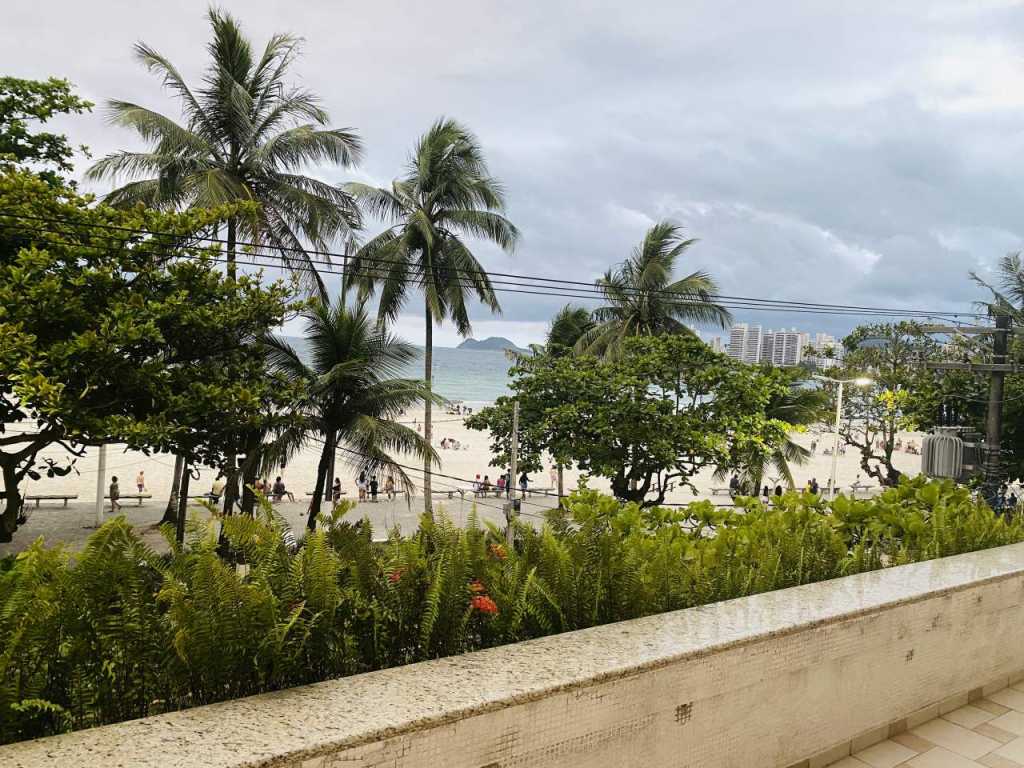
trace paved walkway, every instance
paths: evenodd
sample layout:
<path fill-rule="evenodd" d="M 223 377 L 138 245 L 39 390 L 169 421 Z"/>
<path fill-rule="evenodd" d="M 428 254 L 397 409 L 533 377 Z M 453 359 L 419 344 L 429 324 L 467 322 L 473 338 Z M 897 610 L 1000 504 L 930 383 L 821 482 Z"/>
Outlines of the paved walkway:
<path fill-rule="evenodd" d="M 37 509 L 30 503 L 27 509 L 29 516 L 28 522 L 16 531 L 12 542 L 0 544 L 0 557 L 23 550 L 41 535 L 48 544 L 61 542 L 73 549 L 81 548 L 90 534 L 95 531 L 95 509 L 91 502 L 72 503 L 65 509 L 60 502 L 44 503 Z M 422 511 L 422 497 L 414 497 L 409 504 L 402 496 L 394 500 L 359 503 L 348 517 L 353 520 L 365 517 L 370 520 L 376 536 L 385 537 L 387 531 L 397 525 L 407 535 L 417 529 Z M 139 532 L 145 542 L 161 551 L 167 547 L 157 526 L 168 501 L 150 500 L 138 507 L 134 500 L 127 500 L 121 511 Z M 435 497 L 434 512 L 442 511 L 458 525 L 464 525 L 473 507 L 473 498 L 461 499 L 457 494 L 451 501 L 443 496 Z M 305 528 L 308 500 L 297 498 L 296 502 L 281 502 L 274 507 L 299 535 Z M 488 498 L 477 500 L 477 513 L 481 521 L 488 520 L 504 525 L 503 499 Z M 525 519 L 537 520 L 537 500 L 530 500 L 531 507 L 524 509 Z M 199 515 L 207 514 L 201 506 L 195 505 L 190 510 Z M 111 510 L 107 504 L 105 516 L 109 519 Z"/>
<path fill-rule="evenodd" d="M 991 694 L 986 698 L 964 706 L 854 754 L 832 764 L 831 768 L 947 768 L 1022 768 L 1024 764 L 1024 682 Z"/>

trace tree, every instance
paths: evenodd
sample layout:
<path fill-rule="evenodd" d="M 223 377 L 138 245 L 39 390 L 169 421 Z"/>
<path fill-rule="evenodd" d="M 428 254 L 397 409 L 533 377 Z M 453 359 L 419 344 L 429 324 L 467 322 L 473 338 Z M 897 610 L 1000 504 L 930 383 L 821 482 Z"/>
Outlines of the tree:
<path fill-rule="evenodd" d="M 87 176 L 94 180 L 125 177 L 133 180 L 108 194 L 105 202 L 121 208 L 141 203 L 157 209 L 210 208 L 234 201 L 259 201 L 258 215 L 250 218 L 231 217 L 225 222 L 229 274 L 234 275 L 238 240 L 265 243 L 279 250 L 286 263 L 300 270 L 313 283 L 320 279 L 304 248 L 306 242 L 323 251 L 336 237 L 347 235 L 359 224 L 359 213 L 350 195 L 341 189 L 300 172 L 307 163 L 334 163 L 348 168 L 359 160 L 362 145 L 352 129 L 326 129 L 329 119 L 314 93 L 286 85 L 285 77 L 298 55 L 301 39 L 289 34 L 274 34 L 258 59 L 237 22 L 230 15 L 212 8 L 208 13 L 214 39 L 207 45 L 211 60 L 201 87 L 193 92 L 171 61 L 143 42 L 135 46 L 136 58 L 150 71 L 161 75 L 165 87 L 181 100 L 185 123 L 134 103 L 117 100 L 107 102 L 112 123 L 134 130 L 151 148 L 148 152 L 115 152 L 92 166 Z"/>
<path fill-rule="evenodd" d="M 43 81 L 26 80 L 12 77 L 0 77 L 0 160 L 31 168 L 42 166 L 38 175 L 52 185 L 62 183 L 62 174 L 70 172 L 75 149 L 65 135 L 39 131 L 34 130 L 34 123 L 44 124 L 54 117 L 63 114 L 80 114 L 91 110 L 93 104 L 74 95 L 69 81 L 53 78 Z M 78 151 L 85 152 L 85 147 L 79 147 Z"/>
<path fill-rule="evenodd" d="M 859 448 L 861 470 L 884 486 L 896 485 L 903 474 L 893 464 L 892 458 L 899 432 L 917 428 L 915 412 L 921 409 L 920 399 L 915 405 L 915 392 L 923 392 L 932 375 L 924 366 L 925 362 L 938 356 L 940 351 L 939 345 L 914 322 L 859 325 L 842 341 L 846 351 L 843 368 L 835 377 L 846 379 L 865 377 L 872 379 L 871 385 L 864 387 L 847 387 L 844 391 L 844 420 L 840 427 L 840 435 L 846 444 Z"/>
<path fill-rule="evenodd" d="M 214 253 L 195 247 L 192 234 L 229 217 L 247 215 L 248 206 L 173 214 L 141 209 L 122 211 L 91 203 L 68 188 L 50 185 L 29 172 L 0 171 L 0 208 L 16 221 L 29 222 L 0 238 L 0 462 L 6 495 L 0 539 L 11 540 L 21 505 L 20 482 L 38 476 L 37 454 L 48 445 L 62 445 L 74 454 L 87 443 L 122 442 L 141 450 L 188 450 L 190 457 L 216 463 L 230 444 L 204 445 L 202 437 L 215 429 L 233 429 L 274 416 L 276 399 L 287 391 L 266 377 L 245 349 L 249 340 L 282 322 L 291 309 L 292 288 L 279 283 L 264 288 L 257 277 L 228 280 L 218 271 Z M 142 231 L 167 233 L 158 237 L 140 235 Z"/>
<path fill-rule="evenodd" d="M 607 271 L 596 283 L 607 303 L 593 312 L 596 325 L 581 337 L 576 344 L 576 351 L 613 357 L 621 353 L 623 341 L 629 337 L 667 334 L 692 334 L 684 323 L 690 322 L 714 324 L 724 328 L 731 322 L 731 314 L 713 300 L 717 287 L 711 276 L 700 270 L 672 282 L 676 262 L 696 240 L 682 238 L 682 228 L 668 222 L 659 222 L 649 229 L 640 245 L 635 248 L 631 257 L 616 269 Z"/>
<path fill-rule="evenodd" d="M 343 293 L 331 305 L 325 296 L 312 302 L 302 314 L 306 321 L 306 358 L 280 337 L 270 337 L 264 341 L 271 370 L 304 387 L 309 396 L 299 403 L 296 423 L 284 432 L 278 442 L 287 457 L 312 441 L 321 444 L 314 494 L 309 507 L 308 528 L 314 531 L 332 460 L 339 447 L 344 451 L 346 464 L 371 476 L 382 470 L 395 474 L 408 491 L 413 484 L 392 455 L 396 452 L 411 454 L 437 466 L 440 458 L 423 436 L 396 420 L 414 403 L 433 397 L 422 381 L 400 378 L 397 373 L 416 357 L 415 349 L 370 320 L 362 302 L 349 309 Z"/>
<path fill-rule="evenodd" d="M 793 440 L 791 434 L 787 433 L 784 439 L 767 452 L 758 450 L 747 456 L 735 456 L 732 463 L 739 468 L 741 485 L 755 493 L 762 487 L 766 473 L 775 472 L 791 489 L 795 487 L 792 465 L 802 466 L 810 456 L 810 451 Z M 822 389 L 806 387 L 806 379 L 802 373 L 790 376 L 786 389 L 771 394 L 764 412 L 769 418 L 784 422 L 794 427 L 801 427 L 822 421 L 828 415 L 828 396 Z M 727 468 L 722 468 L 715 474 L 723 479 L 728 473 Z"/>
<path fill-rule="evenodd" d="M 694 488 L 692 477 L 706 467 L 731 466 L 736 456 L 763 461 L 785 441 L 788 424 L 766 414 L 771 400 L 788 391 L 787 377 L 778 369 L 743 366 L 714 351 L 689 334 L 625 339 L 616 358 L 524 356 L 512 370 L 512 390 L 524 413 L 531 414 L 523 434 L 527 462 L 547 450 L 559 464 L 576 464 L 585 472 L 608 478 L 615 496 L 647 506 L 661 504 L 672 485 Z M 507 399 L 500 399 L 494 407 L 483 409 L 469 420 L 470 427 L 490 429 L 495 453 L 507 450 Z"/>
<path fill-rule="evenodd" d="M 571 304 L 567 304 L 556 313 L 549 328 L 544 349 L 546 353 L 557 356 L 571 354 L 579 340 L 596 326 L 591 312 L 584 308 Z"/>
<path fill-rule="evenodd" d="M 393 222 L 392 226 L 366 243 L 356 254 L 351 271 L 368 295 L 380 284 L 378 318 L 381 323 L 393 322 L 415 287 L 423 291 L 425 320 L 424 380 L 430 393 L 432 378 L 432 326 L 451 318 L 462 337 L 472 332 L 467 303 L 471 295 L 495 313 L 501 309 L 488 276 L 463 239 L 469 236 L 491 241 L 509 252 L 514 248 L 519 233 L 503 215 L 504 199 L 501 184 L 490 175 L 480 144 L 468 130 L 453 120 L 440 119 L 422 136 L 408 162 L 405 175 L 386 189 L 351 183 L 347 188 L 370 215 Z M 426 513 L 431 513 L 430 459 L 424 458 L 424 504 Z M 424 439 L 431 444 L 431 397 L 425 400 Z"/>

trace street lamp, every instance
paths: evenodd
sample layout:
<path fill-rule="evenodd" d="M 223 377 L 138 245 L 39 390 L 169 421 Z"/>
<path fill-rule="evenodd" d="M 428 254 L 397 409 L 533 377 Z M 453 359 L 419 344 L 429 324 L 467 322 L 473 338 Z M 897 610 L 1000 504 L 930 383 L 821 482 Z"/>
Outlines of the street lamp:
<path fill-rule="evenodd" d="M 872 379 L 865 377 L 860 377 L 842 380 L 814 374 L 813 378 L 822 381 L 836 384 L 838 388 L 837 395 L 834 442 L 833 448 L 830 480 L 831 498 L 835 498 L 837 491 L 837 464 L 839 448 L 839 434 L 844 384 L 850 384 L 861 387 L 873 384 Z"/>

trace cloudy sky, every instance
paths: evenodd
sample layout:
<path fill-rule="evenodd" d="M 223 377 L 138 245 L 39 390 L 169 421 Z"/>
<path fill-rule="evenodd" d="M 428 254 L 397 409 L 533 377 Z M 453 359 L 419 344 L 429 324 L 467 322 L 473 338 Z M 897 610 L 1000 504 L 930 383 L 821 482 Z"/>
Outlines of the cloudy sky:
<path fill-rule="evenodd" d="M 314 169 L 325 180 L 390 182 L 416 138 L 440 114 L 456 117 L 476 131 L 509 194 L 509 217 L 522 229 L 522 245 L 513 256 L 482 246 L 477 254 L 490 270 L 589 280 L 624 258 L 654 220 L 672 218 L 699 239 L 682 266 L 712 272 L 725 294 L 877 306 L 963 310 L 981 294 L 967 281 L 967 270 L 985 271 L 1002 254 L 1022 247 L 1024 200 L 1024 7 L 1008 0 L 855 3 L 652 0 L 613 3 L 552 0 L 460 1 L 249 0 L 224 3 L 260 46 L 276 30 L 304 35 L 304 54 L 294 70 L 295 81 L 320 94 L 335 126 L 355 126 L 366 143 L 366 159 L 358 170 Z M 63 76 L 97 104 L 115 96 L 176 114 L 176 106 L 132 56 L 132 43 L 142 39 L 168 56 L 191 79 L 202 73 L 207 35 L 204 2 L 132 0 L 5 0 L 0 37 L 0 72 L 25 77 Z M 558 301 L 506 293 L 500 320 L 478 312 L 475 336 L 501 333 L 522 344 L 540 340 Z M 99 111 L 59 125 L 96 155 L 136 146 L 128 132 L 108 127 Z M 857 319 L 739 312 L 737 319 L 841 333 Z M 420 336 L 419 313 L 413 306 L 399 327 L 413 338 Z M 458 341 L 449 326 L 434 336 L 441 345 Z"/>

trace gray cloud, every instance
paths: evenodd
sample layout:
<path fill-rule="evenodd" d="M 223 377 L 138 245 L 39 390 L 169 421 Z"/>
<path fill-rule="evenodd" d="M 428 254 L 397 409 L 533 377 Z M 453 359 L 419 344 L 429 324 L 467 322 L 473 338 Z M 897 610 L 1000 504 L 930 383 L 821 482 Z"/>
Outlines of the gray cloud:
<path fill-rule="evenodd" d="M 383 182 L 396 175 L 417 135 L 442 112 L 464 121 L 478 133 L 509 193 L 510 215 L 523 231 L 522 248 L 513 258 L 485 246 L 478 253 L 492 270 L 589 280 L 626 256 L 650 220 L 671 216 L 701 240 L 686 257 L 686 268 L 710 270 L 729 294 L 859 304 L 966 310 L 979 292 L 965 279 L 968 269 L 985 270 L 1007 250 L 1020 248 L 1024 146 L 1024 91 L 1021 87 L 1023 14 L 1020 4 L 1001 0 L 848 4 L 704 2 L 579 3 L 526 0 L 522 3 L 306 1 L 227 3 L 257 42 L 282 29 L 306 36 L 305 54 L 294 71 L 304 84 L 321 94 L 335 124 L 357 127 L 369 151 L 358 177 Z M 141 38 L 166 54 L 193 78 L 204 66 L 205 2 L 8 2 L 0 38 L 3 72 L 32 77 L 67 76 L 92 100 L 118 96 L 174 111 L 157 82 L 131 59 L 131 43 Z M 507 293 L 502 325 L 486 324 L 486 333 L 503 328 L 520 343 L 534 340 L 559 302 Z M 132 144 L 130 135 L 105 125 L 100 113 L 59 124 L 98 155 Z M 844 332 L 856 321 L 847 318 L 740 314 L 770 324 Z M 316 169 L 318 176 L 338 182 L 354 176 L 336 169 Z"/>

